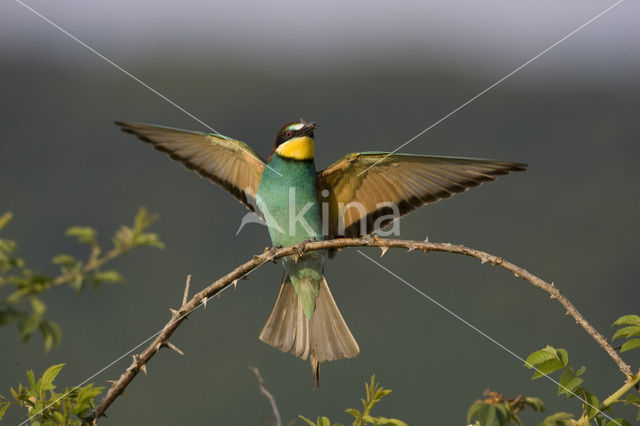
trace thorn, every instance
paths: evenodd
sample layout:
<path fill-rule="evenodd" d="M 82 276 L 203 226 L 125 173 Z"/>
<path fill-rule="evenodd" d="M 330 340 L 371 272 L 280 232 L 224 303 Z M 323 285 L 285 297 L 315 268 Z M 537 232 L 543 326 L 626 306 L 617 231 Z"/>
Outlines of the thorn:
<path fill-rule="evenodd" d="M 221 299 L 221 294 L 219 291 L 216 295 L 217 298 L 220 299 Z"/>
<path fill-rule="evenodd" d="M 489 260 L 485 257 L 483 257 L 479 260 L 481 260 L 481 264 L 484 264 Z"/>
<path fill-rule="evenodd" d="M 416 245 L 414 244 L 412 244 L 412 246 L 411 244 L 407 250 L 407 253 L 412 251 L 416 249 Z"/>
<path fill-rule="evenodd" d="M 115 380 L 108 380 L 110 379 L 106 380 L 107 383 L 113 386 L 114 385 L 118 382 Z"/>
<path fill-rule="evenodd" d="M 377 242 L 381 241 L 380 237 L 377 234 L 373 233 L 372 236 L 373 241 Z"/>
<path fill-rule="evenodd" d="M 138 354 L 134 354 L 133 356 L 132 354 L 133 361 L 133 365 L 132 365 L 127 368 L 127 371 L 132 371 L 136 368 L 140 368 L 138 366 L 139 360 L 139 356 Z"/>
<path fill-rule="evenodd" d="M 381 246 L 380 249 L 381 249 L 381 253 L 380 257 L 383 257 L 385 254 L 389 249 L 389 247 L 387 246 Z"/>
<path fill-rule="evenodd" d="M 516 273 L 514 273 L 514 275 L 516 278 L 520 278 L 520 275 Z"/>
<path fill-rule="evenodd" d="M 423 242 L 429 242 L 429 239 L 428 234 L 425 239 L 424 238 Z"/>
<path fill-rule="evenodd" d="M 155 352 L 158 352 L 162 346 L 162 343 L 158 343 L 155 348 Z"/>
<path fill-rule="evenodd" d="M 204 297 L 201 302 L 203 305 L 204 309 L 206 309 L 206 307 L 208 299 L 207 297 Z"/>
<path fill-rule="evenodd" d="M 188 274 L 186 279 L 186 283 L 183 298 L 181 307 L 182 306 L 183 306 L 187 303 L 188 299 L 190 284 L 191 279 L 192 275 L 190 274 Z"/>
<path fill-rule="evenodd" d="M 147 371 L 146 364 L 142 364 L 140 367 L 140 370 L 144 372 L 145 376 L 147 375 Z"/>
<path fill-rule="evenodd" d="M 172 316 L 177 315 L 179 312 L 176 310 L 172 308 L 169 308 L 170 312 Z"/>
<path fill-rule="evenodd" d="M 237 287 L 238 280 L 237 279 L 232 282 L 232 283 L 234 287 L 235 290 Z"/>
<path fill-rule="evenodd" d="M 185 355 L 183 354 L 185 353 L 176 346 L 170 342 L 166 341 L 168 342 L 163 343 L 163 346 L 165 346 L 176 352 L 181 355 Z"/>

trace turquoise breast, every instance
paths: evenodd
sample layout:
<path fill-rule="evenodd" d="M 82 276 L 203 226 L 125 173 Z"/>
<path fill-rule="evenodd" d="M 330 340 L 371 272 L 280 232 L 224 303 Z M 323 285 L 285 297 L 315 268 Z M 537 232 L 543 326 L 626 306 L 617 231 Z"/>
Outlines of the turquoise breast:
<path fill-rule="evenodd" d="M 275 153 L 263 173 L 257 194 L 257 205 L 265 218 L 273 244 L 285 246 L 294 245 L 311 238 L 322 239 L 322 227 L 320 209 L 316 189 L 316 172 L 314 162 L 286 159 Z"/>

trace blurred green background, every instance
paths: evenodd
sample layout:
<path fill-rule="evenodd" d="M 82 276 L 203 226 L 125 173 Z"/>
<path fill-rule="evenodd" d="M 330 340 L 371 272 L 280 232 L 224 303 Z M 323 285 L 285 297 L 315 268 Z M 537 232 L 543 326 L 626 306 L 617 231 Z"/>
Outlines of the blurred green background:
<path fill-rule="evenodd" d="M 301 117 L 321 123 L 316 135 L 316 164 L 321 169 L 350 151 L 392 150 L 607 7 L 603 2 L 487 2 L 481 6 L 462 2 L 327 4 L 242 2 L 232 5 L 198 2 L 151 4 L 147 2 L 48 3 L 34 0 L 32 6 L 219 131 L 246 142 L 266 157 L 281 124 Z M 138 249 L 113 265 L 127 277 L 126 285 L 110 285 L 78 295 L 62 287 L 45 295 L 50 317 L 63 327 L 63 345 L 45 355 L 39 335 L 23 346 L 15 328 L 0 328 L 0 394 L 24 380 L 29 367 L 39 374 L 53 363 L 66 362 L 58 386 L 74 386 L 159 329 L 180 301 L 187 273 L 193 274 L 192 290 L 199 290 L 270 244 L 264 227 L 249 224 L 236 238 L 235 232 L 246 210 L 229 195 L 112 125 L 113 120 L 144 121 L 204 131 L 197 123 L 19 5 L 8 0 L 0 8 L 0 211 L 13 211 L 15 218 L 2 236 L 17 240 L 30 267 L 55 274 L 49 258 L 58 253 L 85 254 L 63 231 L 71 225 L 96 226 L 104 242 L 120 224 L 129 223 L 142 204 L 161 217 L 152 228 L 168 246 L 165 250 Z M 402 238 L 462 243 L 503 257 L 556 284 L 601 333 L 611 337 L 610 323 L 621 314 L 640 313 L 637 252 L 639 201 L 640 59 L 633 53 L 639 33 L 631 18 L 639 10 L 638 3 L 623 4 L 407 146 L 402 152 L 492 158 L 529 163 L 529 169 L 420 210 L 400 221 Z M 271 411 L 247 365 L 258 366 L 286 422 L 300 414 L 346 422 L 345 408 L 358 406 L 364 382 L 374 373 L 393 392 L 376 411 L 415 424 L 464 424 L 467 408 L 487 387 L 511 396 L 521 393 L 544 398 L 548 411 L 580 411 L 578 402 L 556 397 L 556 385 L 544 380 L 533 381 L 522 363 L 352 250 L 348 249 L 325 267 L 334 296 L 362 349 L 358 358 L 323 365 L 321 391 L 311 391 L 310 365 L 261 343 L 257 338 L 277 295 L 282 266 L 266 265 L 185 321 L 172 340 L 186 355 L 163 351 L 148 364 L 149 376 L 138 376 L 100 424 L 264 424 L 260 416 Z M 587 365 L 586 386 L 602 399 L 622 383 L 613 361 L 547 295 L 509 273 L 457 255 L 388 252 L 380 262 L 524 358 L 547 344 L 567 348 L 573 365 Z M 129 356 L 92 380 L 97 384 L 117 378 L 130 362 Z M 18 423 L 23 413 L 10 408 L 5 422 Z M 639 355 L 631 351 L 624 359 L 637 367 Z M 524 414 L 527 425 L 543 418 Z"/>

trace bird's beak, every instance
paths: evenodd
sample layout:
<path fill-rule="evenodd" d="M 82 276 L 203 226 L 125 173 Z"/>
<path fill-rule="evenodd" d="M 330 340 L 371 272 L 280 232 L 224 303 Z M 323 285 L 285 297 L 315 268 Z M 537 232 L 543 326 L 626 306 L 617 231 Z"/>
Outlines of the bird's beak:
<path fill-rule="evenodd" d="M 302 134 L 306 136 L 310 136 L 313 137 L 313 132 L 316 127 L 317 127 L 317 123 L 313 122 L 308 122 L 310 123 L 305 123 L 302 129 Z"/>

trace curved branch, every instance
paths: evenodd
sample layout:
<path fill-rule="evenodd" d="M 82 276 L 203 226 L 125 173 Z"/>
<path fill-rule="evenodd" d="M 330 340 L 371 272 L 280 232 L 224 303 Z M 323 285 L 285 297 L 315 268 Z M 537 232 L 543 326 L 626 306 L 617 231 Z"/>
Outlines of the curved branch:
<path fill-rule="evenodd" d="M 106 410 L 140 371 L 146 372 L 146 363 L 163 347 L 168 347 L 180 353 L 182 352 L 168 340 L 189 313 L 231 284 L 235 283 L 254 269 L 265 263 L 287 256 L 302 256 L 305 252 L 330 248 L 339 249 L 349 247 L 380 247 L 384 253 L 390 248 L 403 248 L 409 251 L 420 250 L 426 253 L 433 251 L 461 254 L 479 259 L 483 263 L 489 263 L 503 268 L 546 292 L 560 303 L 574 319 L 610 356 L 623 374 L 629 377 L 633 375 L 631 367 L 622 360 L 616 351 L 608 342 L 605 337 L 595 330 L 573 305 L 557 288 L 520 267 L 497 256 L 461 245 L 397 239 L 381 239 L 374 235 L 357 238 L 346 238 L 318 241 L 307 241 L 295 246 L 280 248 L 266 248 L 264 252 L 238 267 L 197 293 L 177 310 L 171 309 L 171 318 L 154 340 L 140 353 L 133 356 L 133 361 L 119 379 L 113 382 L 105 397 L 86 419 L 89 423 L 97 424 L 97 419 L 104 414 Z"/>

